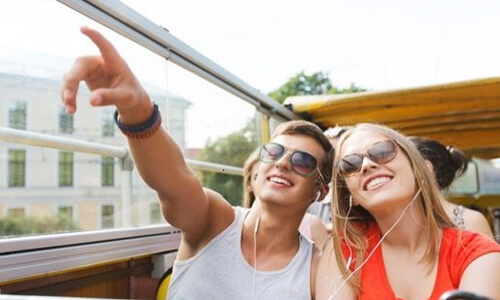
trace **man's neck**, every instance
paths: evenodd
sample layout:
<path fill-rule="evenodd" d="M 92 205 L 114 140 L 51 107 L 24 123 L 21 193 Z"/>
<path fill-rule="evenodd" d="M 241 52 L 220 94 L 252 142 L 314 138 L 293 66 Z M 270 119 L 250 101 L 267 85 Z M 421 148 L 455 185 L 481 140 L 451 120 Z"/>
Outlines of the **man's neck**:
<path fill-rule="evenodd" d="M 285 215 L 270 213 L 261 207 L 253 207 L 245 218 L 242 230 L 241 249 L 247 261 L 250 265 L 254 265 L 254 257 L 256 251 L 259 270 L 278 270 L 284 268 L 293 258 L 299 249 L 298 229 L 301 219 L 297 221 L 292 218 Z"/>

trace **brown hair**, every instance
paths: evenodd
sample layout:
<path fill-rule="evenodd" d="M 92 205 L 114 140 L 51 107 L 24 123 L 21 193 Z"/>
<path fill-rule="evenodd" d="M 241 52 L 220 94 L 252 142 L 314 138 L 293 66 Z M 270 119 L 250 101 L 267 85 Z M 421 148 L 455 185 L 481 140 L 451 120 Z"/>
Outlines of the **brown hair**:
<path fill-rule="evenodd" d="M 253 171 L 258 163 L 259 159 L 258 154 L 260 149 L 255 149 L 246 160 L 243 167 L 243 207 L 250 208 L 255 200 L 255 194 L 253 190 L 249 190 L 248 188 L 251 184 L 253 179 L 252 176 Z"/>
<path fill-rule="evenodd" d="M 398 132 L 386 126 L 366 123 L 362 123 L 355 126 L 344 133 L 337 144 L 339 150 L 346 140 L 357 131 L 364 130 L 375 131 L 392 139 L 398 144 L 399 148 L 408 159 L 411 165 L 417 186 L 421 191 L 420 195 L 425 215 L 425 225 L 429 233 L 429 242 L 422 259 L 430 266 L 437 261 L 440 242 L 439 238 L 440 228 L 445 227 L 455 227 L 442 206 L 440 200 L 441 194 L 432 174 L 426 165 L 424 160 L 414 145 L 404 136 Z M 333 234 L 333 243 L 335 255 L 341 271 L 346 278 L 352 272 L 347 269 L 341 246 L 344 241 L 343 235 L 338 234 L 343 229 L 349 206 L 350 193 L 344 179 L 338 172 L 334 172 L 332 181 L 333 185 L 332 211 L 333 215 L 333 228 L 337 229 L 337 234 Z M 352 248 L 356 255 L 355 266 L 359 267 L 364 260 L 368 242 L 365 232 L 370 223 L 375 221 L 373 217 L 367 210 L 359 206 L 351 208 L 349 220 L 354 218 L 359 221 L 354 224 L 351 220 L 346 223 L 346 233 Z M 359 293 L 360 285 L 360 272 L 350 277 L 349 284 Z M 334 160 L 335 166 L 340 159 L 340 151 L 337 151 Z"/>

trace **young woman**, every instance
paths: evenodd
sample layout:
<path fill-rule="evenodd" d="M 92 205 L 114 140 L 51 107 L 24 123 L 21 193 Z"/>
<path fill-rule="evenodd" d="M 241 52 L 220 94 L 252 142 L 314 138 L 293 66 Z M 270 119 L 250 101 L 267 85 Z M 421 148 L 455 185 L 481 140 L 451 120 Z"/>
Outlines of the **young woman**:
<path fill-rule="evenodd" d="M 446 191 L 457 177 L 463 174 L 467 168 L 467 160 L 462 151 L 453 147 L 447 147 L 436 140 L 418 137 L 409 137 L 410 141 L 416 145 L 419 151 L 426 161 L 430 163 L 428 166 L 432 169 L 439 187 L 442 191 Z M 481 233 L 493 239 L 493 234 L 490 226 L 485 216 L 479 212 L 447 201 L 445 197 L 441 197 L 442 204 L 448 215 L 454 222 L 460 228 Z"/>
<path fill-rule="evenodd" d="M 450 219 L 441 205 L 441 195 L 434 178 L 421 155 L 406 137 L 387 127 L 370 124 L 359 124 L 342 135 L 339 141 L 334 161 L 336 169 L 333 175 L 333 186 L 334 190 L 332 202 L 334 228 L 333 243 L 329 243 L 319 265 L 317 279 L 317 299 L 400 299 L 413 300 L 438 299 L 444 292 L 455 289 L 461 289 L 498 299 L 500 295 L 500 277 L 498 273 L 500 266 L 500 245 L 482 235 L 458 229 Z"/>

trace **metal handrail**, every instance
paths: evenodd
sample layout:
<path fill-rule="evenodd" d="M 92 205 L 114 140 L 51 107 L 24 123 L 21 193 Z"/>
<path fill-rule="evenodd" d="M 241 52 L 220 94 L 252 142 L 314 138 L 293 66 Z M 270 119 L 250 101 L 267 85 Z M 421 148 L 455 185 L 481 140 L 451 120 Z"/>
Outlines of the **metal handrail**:
<path fill-rule="evenodd" d="M 0 141 L 9 142 L 19 144 L 63 150 L 68 151 L 85 153 L 118 158 L 122 160 L 130 159 L 130 154 L 127 148 L 83 141 L 77 139 L 57 136 L 4 127 L 0 127 Z M 185 159 L 188 165 L 195 170 L 207 171 L 241 176 L 243 172 L 242 168 L 233 166 L 206 162 L 189 159 Z M 130 162 L 122 163 L 121 166 L 132 163 Z M 126 170 L 133 170 L 129 166 Z"/>
<path fill-rule="evenodd" d="M 231 93 L 254 106 L 261 112 L 280 121 L 299 119 L 297 115 L 274 100 L 251 86 L 198 52 L 159 26 L 118 0 L 57 0 L 60 2 L 111 29 L 172 62 Z"/>

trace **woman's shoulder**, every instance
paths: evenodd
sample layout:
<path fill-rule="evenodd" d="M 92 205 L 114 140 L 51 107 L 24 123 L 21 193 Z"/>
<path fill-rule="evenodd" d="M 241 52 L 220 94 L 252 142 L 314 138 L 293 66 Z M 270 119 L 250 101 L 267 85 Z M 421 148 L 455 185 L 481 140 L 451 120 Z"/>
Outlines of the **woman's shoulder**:
<path fill-rule="evenodd" d="M 500 245 L 490 238 L 480 233 L 454 228 L 444 228 L 441 249 L 441 255 L 447 255 L 448 257 L 465 259 L 472 258 L 491 252 L 500 252 Z"/>
<path fill-rule="evenodd" d="M 439 257 L 440 263 L 445 269 L 449 277 L 456 287 L 458 284 L 468 266 L 479 258 L 487 254 L 493 253 L 500 254 L 500 245 L 495 242 L 494 240 L 476 232 L 473 232 L 456 228 L 443 228 L 443 235 Z"/>
<path fill-rule="evenodd" d="M 480 212 L 469 208 L 465 208 L 463 214 L 464 221 L 465 225 L 465 229 L 471 231 L 480 233 L 488 237 L 493 238 L 493 234 L 490 226 L 485 216 Z"/>
<path fill-rule="evenodd" d="M 316 286 L 316 300 L 323 300 L 335 298 L 336 299 L 356 299 L 355 294 L 349 283 L 345 282 L 345 279 L 340 269 L 336 259 L 333 247 L 333 243 L 327 242 L 325 245 L 324 250 L 319 260 L 317 269 Z"/>

